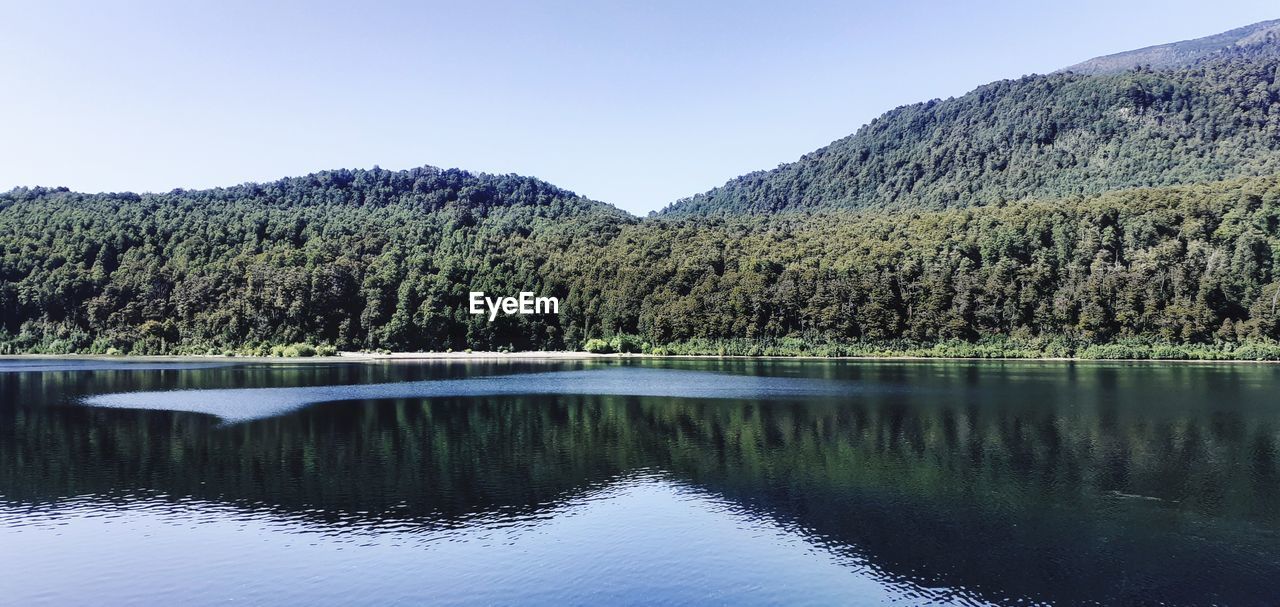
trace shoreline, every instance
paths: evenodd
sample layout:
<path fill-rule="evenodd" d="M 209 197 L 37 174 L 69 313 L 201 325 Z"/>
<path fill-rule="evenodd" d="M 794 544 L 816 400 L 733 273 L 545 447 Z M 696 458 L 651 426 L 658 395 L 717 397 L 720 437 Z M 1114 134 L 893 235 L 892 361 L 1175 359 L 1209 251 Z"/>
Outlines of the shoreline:
<path fill-rule="evenodd" d="M 482 352 L 401 352 L 386 353 L 340 352 L 334 356 L 295 357 L 202 355 L 198 354 L 176 355 L 38 354 L 0 354 L 0 362 L 30 360 L 72 360 L 130 362 L 229 362 L 318 364 L 340 362 L 368 363 L 429 361 L 434 362 L 556 361 L 600 361 L 686 359 L 690 360 L 845 361 L 894 362 L 960 361 L 1086 363 L 1102 362 L 1110 363 L 1247 364 L 1280 364 L 1280 361 L 1243 359 L 1108 358 L 1050 357 L 982 357 L 902 356 L 734 355 L 615 353 L 604 354 L 576 351 L 543 351 L 509 352 L 486 351 Z"/>

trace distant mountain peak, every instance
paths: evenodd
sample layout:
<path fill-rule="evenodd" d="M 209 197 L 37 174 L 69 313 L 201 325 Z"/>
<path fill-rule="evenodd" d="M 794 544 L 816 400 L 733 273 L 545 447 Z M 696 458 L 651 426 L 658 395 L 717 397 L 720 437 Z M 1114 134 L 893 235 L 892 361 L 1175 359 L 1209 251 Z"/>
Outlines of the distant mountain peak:
<path fill-rule="evenodd" d="M 1204 59 L 1236 53 L 1259 52 L 1274 52 L 1280 55 L 1280 19 L 1260 22 L 1213 35 L 1195 39 L 1152 46 L 1098 57 L 1067 67 L 1063 71 L 1087 74 L 1101 74 L 1127 71 L 1140 66 L 1148 66 L 1155 69 L 1172 69 L 1189 66 Z"/>
<path fill-rule="evenodd" d="M 1280 136 L 1275 136 L 1274 118 L 1280 111 L 1280 19 L 1238 28 L 1218 35 L 1096 58 L 1056 73 L 992 82 L 957 98 L 906 105 L 890 111 L 850 135 L 775 169 L 742 175 L 704 193 L 676 201 L 659 213 L 665 215 L 757 214 L 816 209 L 937 208 L 1092 195 L 1111 190 L 1156 187 L 1280 173 Z"/>

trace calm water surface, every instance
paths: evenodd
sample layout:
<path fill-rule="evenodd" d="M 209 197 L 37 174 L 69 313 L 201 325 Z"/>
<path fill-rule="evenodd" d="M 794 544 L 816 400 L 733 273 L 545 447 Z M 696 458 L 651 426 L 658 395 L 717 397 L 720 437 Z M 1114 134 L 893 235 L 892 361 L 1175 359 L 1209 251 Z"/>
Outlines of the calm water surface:
<path fill-rule="evenodd" d="M 1280 367 L 1260 365 L 909 362 L 691 361 L 512 363 L 148 363 L 0 359 L 0 603 L 493 604 L 710 603 L 723 604 L 1277 604 L 1280 588 Z"/>

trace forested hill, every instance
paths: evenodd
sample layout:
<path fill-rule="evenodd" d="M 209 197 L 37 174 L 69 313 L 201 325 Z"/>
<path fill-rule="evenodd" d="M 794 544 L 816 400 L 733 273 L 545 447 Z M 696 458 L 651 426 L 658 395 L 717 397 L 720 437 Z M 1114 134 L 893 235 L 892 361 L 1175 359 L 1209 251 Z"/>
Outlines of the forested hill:
<path fill-rule="evenodd" d="M 1135 341 L 1152 357 L 1187 354 L 1165 346 L 1208 348 L 1197 355 L 1280 359 L 1280 59 L 1257 50 L 1276 41 L 1265 37 L 1248 52 L 1214 53 L 1186 68 L 1100 74 L 1060 73 L 992 83 L 962 97 L 898 108 L 848 137 L 777 170 L 747 175 L 644 220 L 533 178 L 424 167 L 407 171 L 335 170 L 263 184 L 152 194 L 79 194 L 62 189 L 20 188 L 0 195 L 0 353 L 264 353 L 286 344 L 306 343 L 344 349 L 576 349 L 605 338 L 616 348 L 667 352 L 759 354 L 762 343 L 812 353 L 902 352 L 944 344 L 1001 342 L 989 353 L 1068 355 Z M 469 313 L 470 290 L 506 297 L 524 291 L 560 298 L 560 314 L 487 317 Z"/>
<path fill-rule="evenodd" d="M 1064 72 L 989 83 L 961 97 L 915 104 L 892 110 L 851 135 L 777 169 L 746 174 L 708 192 L 675 202 L 661 212 L 667 215 L 766 213 L 795 209 L 904 207 L 929 209 L 1093 194 L 1116 189 L 1184 184 L 1280 172 L 1280 59 L 1274 54 L 1253 52 L 1215 56 L 1186 68 L 1167 70 L 1140 69 L 1095 75 Z M 1274 36 L 1259 44 L 1272 50 L 1278 45 Z"/>
<path fill-rule="evenodd" d="M 532 178 L 423 167 L 407 171 L 337 170 L 262 184 L 158 194 L 79 194 L 62 189 L 20 188 L 0 195 L 0 352 L 105 352 L 109 347 L 136 353 L 172 352 L 187 344 L 245 344 L 308 341 L 361 347 L 383 345 L 428 347 L 493 341 L 496 332 L 504 332 L 504 343 L 540 343 L 561 337 L 557 326 L 524 327 L 535 334 L 524 334 L 501 323 L 471 323 L 465 306 L 469 289 L 513 293 L 523 289 L 554 291 L 541 267 L 550 252 L 608 239 L 634 218 L 619 210 Z"/>
<path fill-rule="evenodd" d="M 330 170 L 299 177 L 289 177 L 266 183 L 248 183 L 236 186 L 203 190 L 178 189 L 167 193 L 149 194 L 119 193 L 87 194 L 72 193 L 65 188 L 18 188 L 0 196 L 0 205 L 63 196 L 87 202 L 101 203 L 113 200 L 178 206 L 236 204 L 264 211 L 301 206 L 334 205 L 362 207 L 401 207 L 425 213 L 451 212 L 461 217 L 482 218 L 495 209 L 510 207 L 536 207 L 538 215 L 551 216 L 597 211 L 621 213 L 610 205 L 590 200 L 535 178 L 513 175 L 496 175 L 424 166 L 407 170 L 393 171 L 379 168 Z"/>
<path fill-rule="evenodd" d="M 1181 187 L 1110 192 L 1099 196 L 938 211 L 789 213 L 761 216 L 638 219 L 532 180 L 425 169 L 420 181 L 389 172 L 338 172 L 261 186 L 156 195 L 82 195 L 64 191 L 18 190 L 0 196 L 0 353 L 268 353 L 272 347 L 301 342 L 349 350 L 578 349 L 598 337 L 621 349 L 701 353 L 874 353 L 882 351 L 990 355 L 1192 355 L 1178 346 L 1201 348 L 1196 356 L 1280 357 L 1280 176 Z M 560 314 L 488 318 L 468 313 L 468 292 L 510 295 L 526 290 L 561 299 Z"/>

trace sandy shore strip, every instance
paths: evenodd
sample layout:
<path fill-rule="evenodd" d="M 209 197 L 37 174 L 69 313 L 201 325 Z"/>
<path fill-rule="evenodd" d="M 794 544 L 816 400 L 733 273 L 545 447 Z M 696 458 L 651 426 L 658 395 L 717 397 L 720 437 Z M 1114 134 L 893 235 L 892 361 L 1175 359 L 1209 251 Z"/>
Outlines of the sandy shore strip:
<path fill-rule="evenodd" d="M 229 362 L 233 361 L 248 362 L 273 362 L 306 363 L 415 360 L 476 361 L 515 360 L 584 360 L 630 358 L 647 358 L 651 355 L 635 354 L 597 354 L 585 352 L 559 351 L 487 352 L 397 352 L 391 353 L 341 352 L 334 356 L 295 357 L 202 355 L 110 355 L 88 354 L 20 354 L 0 355 L 0 361 L 63 360 L 134 362 Z"/>
<path fill-rule="evenodd" d="M 1094 359 L 1051 357 L 1042 358 L 887 356 L 745 355 L 661 355 L 637 353 L 617 353 L 601 354 L 578 351 L 532 351 L 510 352 L 486 351 L 464 352 L 394 352 L 390 353 L 340 352 L 335 356 L 318 357 L 270 357 L 207 355 L 113 355 L 75 354 L 20 354 L 0 355 L 0 363 L 8 361 L 98 361 L 167 363 L 222 362 L 282 363 L 317 364 L 343 362 L 447 361 L 451 362 L 552 361 L 596 361 L 650 359 L 814 361 L 915 362 L 1003 362 L 1026 363 L 1193 364 L 1201 365 L 1224 364 L 1253 364 L 1280 365 L 1280 361 L 1264 361 L 1241 359 Z"/>

